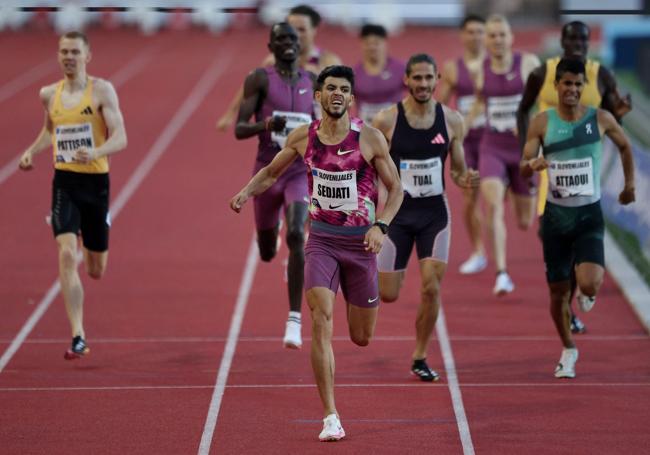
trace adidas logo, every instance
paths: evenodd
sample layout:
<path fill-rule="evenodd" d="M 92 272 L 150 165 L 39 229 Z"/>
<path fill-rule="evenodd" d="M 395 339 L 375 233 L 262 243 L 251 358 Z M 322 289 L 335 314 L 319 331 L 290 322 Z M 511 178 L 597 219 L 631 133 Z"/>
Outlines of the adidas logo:
<path fill-rule="evenodd" d="M 92 107 L 88 106 L 83 110 L 82 110 L 80 114 L 83 115 L 92 115 L 93 113 Z"/>
<path fill-rule="evenodd" d="M 432 144 L 445 144 L 445 140 L 441 134 L 442 133 L 438 133 L 431 141 Z"/>

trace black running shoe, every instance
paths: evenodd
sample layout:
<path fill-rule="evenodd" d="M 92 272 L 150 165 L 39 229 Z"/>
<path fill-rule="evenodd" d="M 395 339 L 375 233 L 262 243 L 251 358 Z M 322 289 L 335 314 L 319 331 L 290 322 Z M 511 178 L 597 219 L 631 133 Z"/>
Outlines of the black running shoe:
<path fill-rule="evenodd" d="M 570 328 L 572 333 L 577 334 L 582 334 L 586 332 L 586 327 L 584 323 L 574 314 L 572 314 L 571 319 Z"/>
<path fill-rule="evenodd" d="M 78 359 L 89 353 L 90 350 L 86 344 L 85 340 L 80 336 L 75 336 L 72 340 L 72 344 L 70 349 L 65 352 L 64 357 L 67 360 L 71 360 Z"/>
<path fill-rule="evenodd" d="M 411 374 L 412 374 L 420 378 L 420 380 L 427 382 L 434 382 L 439 380 L 440 378 L 439 374 L 430 368 L 425 361 L 427 359 L 418 359 L 414 360 L 411 368 Z"/>

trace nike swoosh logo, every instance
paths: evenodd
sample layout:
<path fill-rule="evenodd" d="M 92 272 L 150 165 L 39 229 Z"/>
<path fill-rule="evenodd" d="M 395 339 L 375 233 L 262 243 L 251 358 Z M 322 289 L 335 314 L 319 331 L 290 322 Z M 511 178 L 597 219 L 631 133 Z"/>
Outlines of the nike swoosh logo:
<path fill-rule="evenodd" d="M 298 93 L 301 95 L 306 93 L 307 91 L 307 89 L 300 89 L 299 88 Z"/>
<path fill-rule="evenodd" d="M 430 191 L 426 192 L 422 192 L 421 191 L 420 196 L 423 197 L 427 196 L 433 193 L 433 191 Z"/>
<path fill-rule="evenodd" d="M 368 302 L 368 303 L 372 303 L 376 301 L 378 299 L 378 295 L 377 297 L 370 299 L 369 297 Z"/>
<path fill-rule="evenodd" d="M 340 148 L 337 152 L 337 153 L 339 156 L 348 154 L 353 152 L 356 150 L 350 150 L 342 151 Z"/>
<path fill-rule="evenodd" d="M 335 209 L 339 208 L 343 206 L 343 204 L 336 205 L 334 206 L 330 204 L 329 207 L 331 209 Z"/>

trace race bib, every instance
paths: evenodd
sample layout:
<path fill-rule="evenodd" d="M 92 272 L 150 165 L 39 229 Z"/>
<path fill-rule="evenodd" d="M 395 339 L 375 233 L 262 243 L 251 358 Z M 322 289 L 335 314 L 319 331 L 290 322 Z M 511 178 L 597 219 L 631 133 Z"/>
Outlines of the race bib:
<path fill-rule="evenodd" d="M 413 198 L 429 197 L 443 194 L 443 188 L 442 177 L 443 169 L 442 160 L 438 157 L 426 160 L 406 160 L 402 159 L 400 162 L 400 175 L 403 189 Z"/>
<path fill-rule="evenodd" d="M 473 95 L 464 96 L 458 97 L 457 104 L 458 109 L 462 116 L 465 117 L 468 115 L 476 99 L 477 98 Z M 473 123 L 467 126 L 471 129 L 479 128 L 484 126 L 486 121 L 485 113 L 483 112 L 475 118 Z"/>
<path fill-rule="evenodd" d="M 57 126 L 54 130 L 55 136 L 55 157 L 57 163 L 68 163 L 72 162 L 76 151 L 81 148 L 94 149 L 94 141 L 91 123 L 84 123 L 82 124 L 70 124 Z"/>
<path fill-rule="evenodd" d="M 499 97 L 492 97 L 488 98 L 487 107 L 487 113 L 489 124 L 492 130 L 499 132 L 510 132 L 515 131 L 517 126 L 516 115 L 522 95 L 518 93 L 518 95 Z"/>
<path fill-rule="evenodd" d="M 548 168 L 550 192 L 554 198 L 565 198 L 577 196 L 594 196 L 593 165 L 592 157 L 587 158 L 563 161 L 551 161 Z"/>
<path fill-rule="evenodd" d="M 312 199 L 316 200 L 320 209 L 341 211 L 354 210 L 358 210 L 358 200 L 356 174 L 356 170 L 333 172 L 317 169 L 313 169 L 312 174 L 313 178 Z"/>
<path fill-rule="evenodd" d="M 395 103 L 360 103 L 359 115 L 366 124 L 371 124 L 372 120 L 380 111 L 393 105 Z"/>
<path fill-rule="evenodd" d="M 302 125 L 311 123 L 312 119 L 311 115 L 303 113 L 280 111 L 273 111 L 273 116 L 285 117 L 286 121 L 285 128 L 280 132 L 273 131 L 271 135 L 272 141 L 278 144 L 281 149 L 285 146 L 287 137 L 291 131 Z"/>

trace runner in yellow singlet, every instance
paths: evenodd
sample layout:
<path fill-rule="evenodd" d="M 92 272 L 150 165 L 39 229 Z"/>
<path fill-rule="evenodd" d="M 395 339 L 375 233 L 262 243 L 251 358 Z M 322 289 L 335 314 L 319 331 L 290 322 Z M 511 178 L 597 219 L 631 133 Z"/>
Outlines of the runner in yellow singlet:
<path fill-rule="evenodd" d="M 64 75 L 63 80 L 44 87 L 39 92 L 45 111 L 44 126 L 36 139 L 21 156 L 19 168 L 26 171 L 33 168 L 33 156 L 52 145 L 54 170 L 51 222 L 58 248 L 59 270 L 59 281 L 72 331 L 72 345 L 63 357 L 69 360 L 79 358 L 88 352 L 83 324 L 83 310 L 84 292 L 77 269 L 78 235 L 82 238 L 86 271 L 91 278 L 100 279 L 104 273 L 107 265 L 110 222 L 109 205 L 109 156 L 125 148 L 127 143 L 126 133 L 117 95 L 111 83 L 105 80 L 88 76 L 86 66 L 91 57 L 88 39 L 82 32 L 68 32 L 59 39 L 58 60 Z"/>
<path fill-rule="evenodd" d="M 587 25 L 579 21 L 568 22 L 563 26 L 561 36 L 561 45 L 564 52 L 562 57 L 579 59 L 585 63 L 586 77 L 585 85 L 580 101 L 584 105 L 594 107 L 600 107 L 611 112 L 618 121 L 631 109 L 630 97 L 622 98 L 617 89 L 615 80 L 611 72 L 597 61 L 586 57 L 589 43 L 590 31 Z M 557 92 L 554 86 L 556 67 L 561 57 L 555 57 L 548 60 L 531 73 L 527 81 L 522 99 L 517 114 L 518 129 L 521 133 L 519 137 L 522 148 L 525 143 L 530 111 L 537 101 L 540 113 L 558 105 Z M 539 217 L 543 215 L 547 196 L 548 178 L 546 171 L 542 171 L 540 175 L 540 180 L 537 205 L 537 213 Z M 574 333 L 582 333 L 587 329 L 580 319 L 572 311 L 571 320 L 571 328 Z"/>

